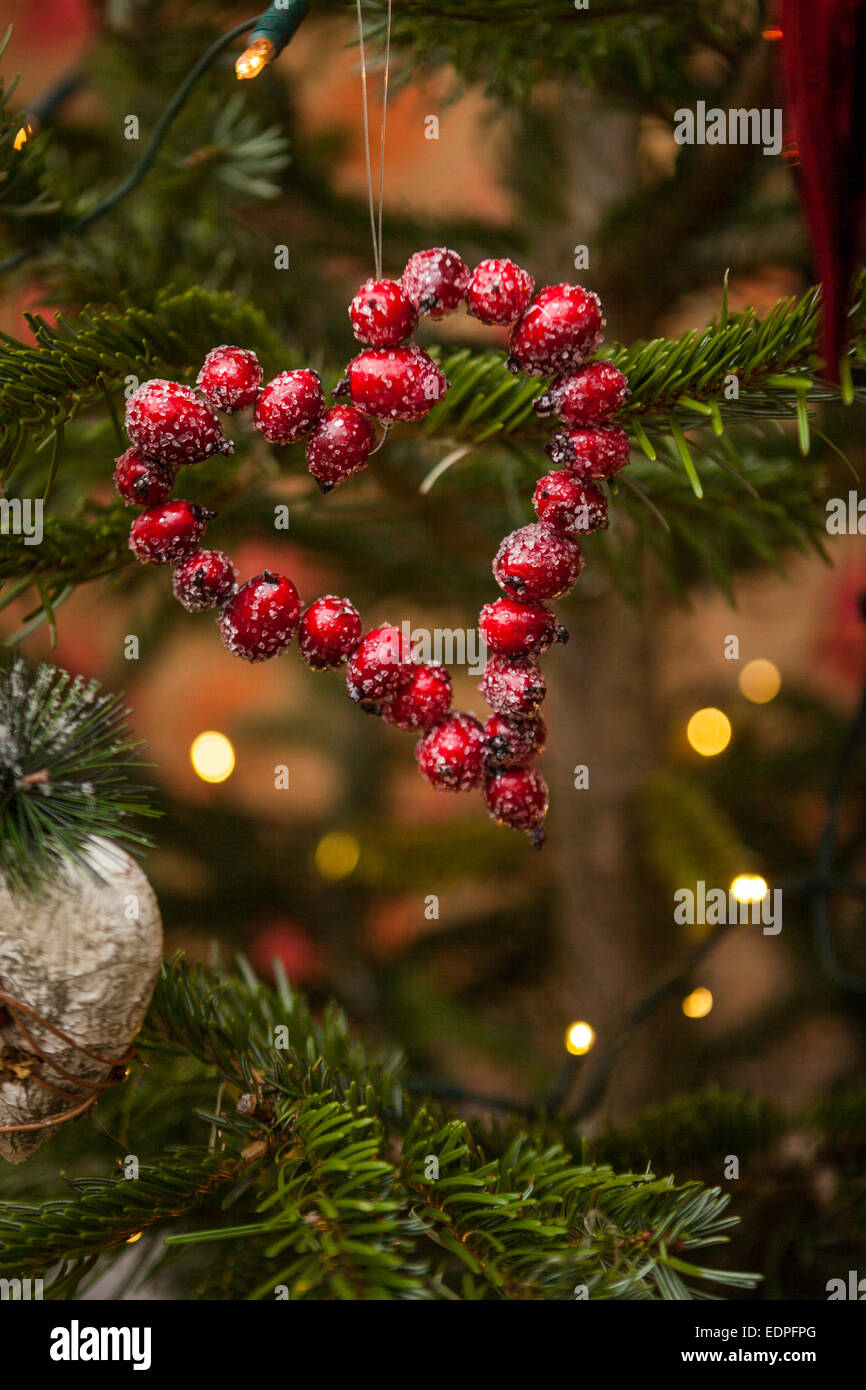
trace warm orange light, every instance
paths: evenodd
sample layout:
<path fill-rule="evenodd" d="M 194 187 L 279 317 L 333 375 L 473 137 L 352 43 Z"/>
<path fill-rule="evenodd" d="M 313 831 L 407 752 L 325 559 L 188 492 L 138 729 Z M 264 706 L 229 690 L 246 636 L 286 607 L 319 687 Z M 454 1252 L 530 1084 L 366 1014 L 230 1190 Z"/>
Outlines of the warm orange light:
<path fill-rule="evenodd" d="M 692 748 L 704 757 L 716 756 L 726 748 L 731 738 L 731 723 L 723 711 L 713 707 L 707 707 L 695 712 L 690 718 L 687 728 L 687 739 Z"/>
<path fill-rule="evenodd" d="M 783 36 L 783 32 L 781 28 L 777 26 L 772 26 L 762 31 L 762 37 L 766 40 L 772 42 L 777 42 L 782 40 Z"/>
<path fill-rule="evenodd" d="M 125 1243 L 130 1244 L 136 1243 L 143 1236 L 143 1231 L 139 1231 L 141 1232 L 136 1233 L 129 1237 Z"/>
<path fill-rule="evenodd" d="M 594 1030 L 590 1024 L 584 1021 L 574 1021 L 566 1031 L 565 1045 L 568 1052 L 576 1056 L 584 1055 L 590 1051 L 594 1045 L 596 1036 Z"/>
<path fill-rule="evenodd" d="M 236 76 L 240 80 L 255 78 L 276 56 L 276 51 L 272 42 L 266 38 L 260 38 L 252 43 L 237 59 L 235 65 Z"/>
<path fill-rule="evenodd" d="M 743 695 L 752 702 L 759 704 L 767 703 L 774 699 L 781 689 L 781 675 L 774 663 L 766 659 L 760 658 L 751 661 L 744 666 L 739 676 L 739 687 Z"/>
<path fill-rule="evenodd" d="M 698 987 L 687 996 L 682 1002 L 682 1010 L 686 1017 L 693 1019 L 698 1019 L 708 1016 L 713 1006 L 713 996 L 709 989 L 702 987 Z"/>
<path fill-rule="evenodd" d="M 16 151 L 20 151 L 33 133 L 32 125 L 29 121 L 25 121 L 14 137 L 13 146 Z"/>

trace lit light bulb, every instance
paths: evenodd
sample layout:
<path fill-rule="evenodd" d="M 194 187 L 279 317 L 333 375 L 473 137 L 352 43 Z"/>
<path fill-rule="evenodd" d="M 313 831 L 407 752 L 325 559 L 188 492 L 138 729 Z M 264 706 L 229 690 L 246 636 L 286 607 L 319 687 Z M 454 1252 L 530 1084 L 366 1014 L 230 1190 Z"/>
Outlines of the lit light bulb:
<path fill-rule="evenodd" d="M 713 997 L 709 989 L 702 987 L 698 987 L 689 994 L 682 1002 L 682 1011 L 687 1018 L 694 1019 L 699 1019 L 708 1015 L 713 1007 Z"/>
<path fill-rule="evenodd" d="M 235 65 L 236 76 L 240 80 L 255 78 L 276 56 L 276 50 L 272 42 L 266 38 L 259 38 L 249 45 L 237 59 Z"/>
<path fill-rule="evenodd" d="M 360 845 L 355 836 L 347 832 L 334 831 L 326 834 L 317 845 L 314 855 L 315 867 L 322 877 L 332 881 L 338 881 L 349 876 L 357 866 L 360 858 Z"/>
<path fill-rule="evenodd" d="M 725 749 L 730 741 L 732 731 L 729 719 L 721 710 L 713 707 L 706 707 L 695 712 L 690 718 L 687 728 L 687 739 L 692 748 L 701 755 L 708 757 L 717 755 Z"/>
<path fill-rule="evenodd" d="M 742 694 L 753 703 L 762 704 L 771 701 L 778 694 L 781 687 L 781 675 L 774 663 L 765 659 L 757 659 L 745 664 L 739 676 L 739 687 Z"/>
<path fill-rule="evenodd" d="M 738 902 L 747 903 L 763 900 L 768 891 L 768 885 L 761 875 L 742 875 L 736 876 L 731 885 L 731 891 Z"/>
<path fill-rule="evenodd" d="M 222 733 L 215 731 L 206 731 L 196 737 L 190 749 L 190 758 L 194 771 L 204 781 L 211 783 L 218 783 L 228 779 L 235 767 L 235 752 L 229 739 Z"/>
<path fill-rule="evenodd" d="M 136 1243 L 143 1236 L 143 1231 L 139 1231 L 128 1238 L 125 1243 L 130 1244 Z"/>
<path fill-rule="evenodd" d="M 570 1025 L 566 1032 L 565 1041 L 566 1048 L 569 1053 L 576 1056 L 584 1055 L 590 1051 L 594 1044 L 596 1035 L 594 1029 L 587 1023 L 583 1021 L 576 1021 Z"/>
<path fill-rule="evenodd" d="M 20 151 L 33 133 L 33 126 L 29 120 L 25 120 L 24 124 L 20 127 L 15 136 L 13 142 L 13 146 L 16 151 Z"/>

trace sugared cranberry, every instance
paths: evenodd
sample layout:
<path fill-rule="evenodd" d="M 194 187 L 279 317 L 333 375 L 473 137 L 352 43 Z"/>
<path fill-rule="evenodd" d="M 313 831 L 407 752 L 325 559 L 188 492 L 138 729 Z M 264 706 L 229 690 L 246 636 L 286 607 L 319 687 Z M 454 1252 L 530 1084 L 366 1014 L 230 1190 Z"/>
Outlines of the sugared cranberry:
<path fill-rule="evenodd" d="M 486 701 L 496 713 L 511 717 L 524 718 L 535 715 L 546 695 L 546 684 L 538 663 L 531 657 L 516 657 L 492 656 L 488 661 L 478 688 Z"/>
<path fill-rule="evenodd" d="M 217 513 L 182 499 L 176 499 L 150 506 L 133 521 L 130 532 L 129 547 L 140 561 L 147 564 L 177 564 L 195 549 L 206 530 L 207 523 Z"/>
<path fill-rule="evenodd" d="M 327 492 L 347 478 L 364 469 L 375 440 L 375 434 L 371 423 L 361 410 L 351 405 L 339 404 L 327 409 L 311 430 L 306 447 L 307 466 L 322 492 Z"/>
<path fill-rule="evenodd" d="M 535 847 L 540 847 L 544 840 L 542 825 L 548 810 L 549 794 L 545 780 L 537 770 L 528 768 L 514 768 L 495 773 L 487 779 L 484 789 L 485 802 L 492 817 L 500 824 L 529 833 L 531 841 Z"/>
<path fill-rule="evenodd" d="M 259 662 L 275 656 L 290 644 L 300 618 L 301 602 L 297 589 L 289 578 L 266 571 L 242 584 L 224 607 L 219 622 L 223 643 L 231 653 L 251 662 Z"/>
<path fill-rule="evenodd" d="M 576 477 L 600 479 L 612 477 L 629 463 L 631 447 L 628 434 L 620 426 L 608 425 L 594 428 L 568 430 L 558 433 L 544 450 L 555 464 L 565 464 Z"/>
<path fill-rule="evenodd" d="M 494 713 L 484 724 L 485 745 L 487 752 L 487 764 L 490 771 L 526 763 L 544 750 L 547 733 L 546 724 L 540 715 L 529 718 L 515 718 Z"/>
<path fill-rule="evenodd" d="M 218 418 L 210 406 L 199 398 L 191 388 L 165 379 L 152 379 L 142 384 L 127 402 L 125 416 L 126 431 L 132 444 L 149 457 L 177 465 L 192 464 L 218 453 L 227 455 L 233 452 L 234 445 L 223 436 Z"/>
<path fill-rule="evenodd" d="M 347 666 L 347 686 L 351 698 L 362 704 L 379 701 L 392 695 L 412 678 L 413 668 L 410 642 L 396 627 L 385 625 L 369 632 L 362 638 Z"/>
<path fill-rule="evenodd" d="M 290 445 L 306 435 L 324 411 L 324 399 L 319 376 L 307 368 L 282 373 L 270 381 L 258 395 L 252 422 L 271 444 Z"/>
<path fill-rule="evenodd" d="M 448 383 L 441 369 L 423 349 L 414 345 L 396 348 L 371 349 L 356 356 L 348 365 L 347 376 L 334 391 L 336 395 L 349 394 L 354 404 L 367 413 L 384 422 L 420 420 L 426 416 L 448 390 Z"/>
<path fill-rule="evenodd" d="M 469 269 L 457 253 L 444 247 L 422 250 L 411 256 L 404 270 L 401 282 L 405 293 L 418 312 L 433 319 L 440 319 L 458 308 L 465 296 L 470 276 Z"/>
<path fill-rule="evenodd" d="M 450 676 L 442 666 L 434 664 L 416 664 L 413 669 L 411 677 L 394 695 L 383 709 L 383 715 L 387 723 L 405 730 L 414 731 L 429 728 L 446 714 L 451 705 L 452 689 Z"/>
<path fill-rule="evenodd" d="M 512 261 L 504 258 L 483 260 L 475 269 L 468 284 L 466 296 L 468 313 L 487 325 L 511 325 L 525 311 L 531 299 L 535 283 L 531 275 Z"/>
<path fill-rule="evenodd" d="M 455 711 L 435 725 L 416 744 L 415 754 L 419 769 L 427 781 L 440 790 L 467 791 L 476 786 L 483 776 L 485 759 L 484 736 L 482 725 L 473 715 Z"/>
<path fill-rule="evenodd" d="M 567 641 L 567 631 L 558 624 L 553 613 L 540 602 L 522 602 L 509 597 L 503 597 L 485 605 L 479 616 L 479 630 L 486 647 L 493 653 L 509 656 L 516 655 L 536 655 L 542 653 L 555 641 Z"/>
<path fill-rule="evenodd" d="M 608 422 L 626 402 L 630 395 L 627 378 L 611 363 L 599 359 L 557 378 L 546 392 L 537 398 L 533 406 L 538 416 L 555 415 L 568 427 L 597 425 Z"/>
<path fill-rule="evenodd" d="M 227 600 L 234 591 L 236 584 L 236 570 L 229 556 L 219 550 L 196 550 L 178 565 L 173 574 L 173 591 L 176 598 L 188 612 L 204 611 L 219 606 Z"/>
<path fill-rule="evenodd" d="M 514 327 L 510 342 L 511 355 L 507 364 L 511 370 L 541 376 L 569 370 L 587 359 L 597 348 L 603 335 L 604 321 L 598 296 L 578 286 L 561 284 L 542 289 L 533 299 Z"/>
<path fill-rule="evenodd" d="M 583 563 L 579 545 L 570 538 L 564 537 L 541 523 L 533 523 L 517 530 L 503 539 L 493 563 L 493 572 L 499 586 L 508 594 L 527 602 L 559 597 L 572 587 L 581 572 Z"/>
<path fill-rule="evenodd" d="M 169 499 L 175 486 L 176 470 L 174 465 L 147 458 L 138 448 L 131 447 L 116 459 L 113 481 L 119 495 L 130 505 L 148 506 Z"/>
<path fill-rule="evenodd" d="M 587 533 L 608 527 L 608 503 L 605 494 L 594 482 L 581 479 L 568 470 L 555 470 L 541 477 L 535 488 L 533 503 L 539 521 L 562 533 Z"/>
<path fill-rule="evenodd" d="M 253 406 L 264 376 L 255 352 L 232 345 L 222 345 L 211 350 L 206 357 L 197 378 L 197 386 L 211 405 L 216 409 L 229 414 Z"/>
<path fill-rule="evenodd" d="M 418 319 L 418 311 L 406 294 L 400 282 L 392 280 L 378 280 L 368 279 L 351 302 L 349 313 L 355 337 L 362 343 L 377 347 L 394 347 L 410 338 L 415 329 Z"/>
<path fill-rule="evenodd" d="M 302 658 L 315 670 L 335 669 L 347 662 L 356 649 L 361 638 L 362 629 L 361 620 L 357 610 L 348 599 L 327 594 L 313 602 L 301 617 L 298 633 L 298 645 Z"/>

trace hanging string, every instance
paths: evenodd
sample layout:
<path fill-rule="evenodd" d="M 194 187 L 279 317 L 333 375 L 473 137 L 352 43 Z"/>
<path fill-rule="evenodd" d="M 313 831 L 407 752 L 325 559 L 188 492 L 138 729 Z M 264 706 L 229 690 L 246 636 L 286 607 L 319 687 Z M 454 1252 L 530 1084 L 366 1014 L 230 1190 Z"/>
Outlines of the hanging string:
<path fill-rule="evenodd" d="M 388 0 L 387 11 L 385 59 L 383 86 L 381 131 L 379 161 L 378 216 L 374 198 L 370 132 L 366 49 L 364 38 L 364 27 L 361 0 L 356 0 L 360 57 L 365 158 L 371 231 L 375 274 L 378 280 L 382 277 L 383 202 L 384 170 L 388 93 L 389 87 L 392 8 L 392 0 Z"/>

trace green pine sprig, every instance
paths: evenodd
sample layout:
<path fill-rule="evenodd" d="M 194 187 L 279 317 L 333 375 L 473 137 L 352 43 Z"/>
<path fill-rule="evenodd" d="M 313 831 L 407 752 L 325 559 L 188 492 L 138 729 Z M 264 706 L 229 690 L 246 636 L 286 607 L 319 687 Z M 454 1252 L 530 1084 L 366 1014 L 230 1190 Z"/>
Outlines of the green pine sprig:
<path fill-rule="evenodd" d="M 119 695 L 103 692 L 99 685 L 44 663 L 34 670 L 19 658 L 0 674 L 0 878 L 13 893 L 37 894 L 72 865 L 87 866 L 86 843 L 94 835 L 136 851 L 149 846 L 149 837 L 127 823 L 132 816 L 156 816 L 145 789 L 131 781 L 143 744 L 132 737 L 126 721 L 129 712 Z"/>

